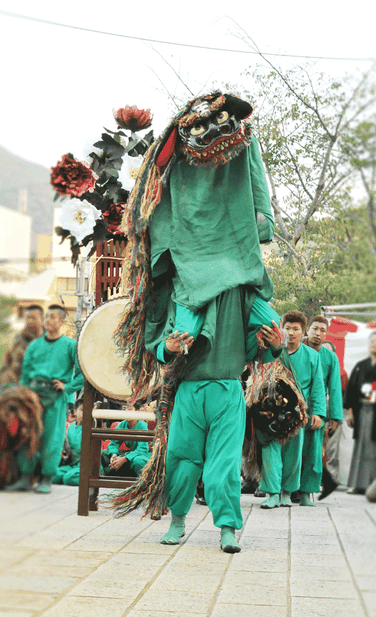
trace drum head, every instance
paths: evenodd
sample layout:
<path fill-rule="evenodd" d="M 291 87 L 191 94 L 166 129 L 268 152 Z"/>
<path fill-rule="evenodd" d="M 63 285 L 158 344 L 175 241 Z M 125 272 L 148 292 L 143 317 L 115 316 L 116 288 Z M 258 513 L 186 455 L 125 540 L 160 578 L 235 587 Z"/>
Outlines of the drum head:
<path fill-rule="evenodd" d="M 108 398 L 123 401 L 128 400 L 131 395 L 131 391 L 127 377 L 122 371 L 124 359 L 114 341 L 113 337 L 127 304 L 129 300 L 125 297 L 117 297 L 98 306 L 87 318 L 80 331 L 77 344 L 77 354 L 80 367 L 84 376 L 93 387 Z"/>

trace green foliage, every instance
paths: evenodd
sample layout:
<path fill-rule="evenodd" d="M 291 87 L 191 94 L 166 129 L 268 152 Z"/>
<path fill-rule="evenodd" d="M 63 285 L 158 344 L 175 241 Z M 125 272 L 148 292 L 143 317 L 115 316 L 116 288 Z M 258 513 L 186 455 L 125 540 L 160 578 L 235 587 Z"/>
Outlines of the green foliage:
<path fill-rule="evenodd" d="M 321 306 L 370 302 L 374 302 L 376 295 L 376 278 L 374 274 L 376 265 L 376 254 L 372 247 L 372 233 L 367 224 L 367 207 L 349 209 L 339 213 L 336 217 L 327 217 L 311 221 L 310 229 L 296 247 L 308 265 L 309 274 L 305 273 L 300 262 L 275 251 L 267 255 L 267 265 L 275 287 L 274 308 L 281 314 L 293 308 L 303 311 L 309 318 L 320 312 Z"/>

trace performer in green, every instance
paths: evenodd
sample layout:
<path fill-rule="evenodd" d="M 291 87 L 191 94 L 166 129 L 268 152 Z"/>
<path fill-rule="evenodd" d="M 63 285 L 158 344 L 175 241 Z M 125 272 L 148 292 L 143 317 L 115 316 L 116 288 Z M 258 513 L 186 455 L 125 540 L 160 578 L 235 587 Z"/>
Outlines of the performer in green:
<path fill-rule="evenodd" d="M 75 422 L 71 422 L 68 427 L 66 435 L 66 447 L 70 460 L 69 464 L 59 466 L 56 474 L 53 478 L 52 483 L 57 484 L 61 484 L 73 486 L 79 486 L 80 466 L 82 432 L 82 430 L 83 398 L 80 398 L 75 402 L 74 407 Z"/>
<path fill-rule="evenodd" d="M 51 492 L 51 482 L 57 471 L 65 436 L 65 427 L 68 397 L 83 387 L 84 379 L 80 371 L 76 354 L 76 341 L 60 333 L 65 319 L 65 308 L 54 304 L 48 308 L 45 319 L 45 335 L 33 341 L 27 349 L 22 366 L 21 383 L 27 386 L 38 393 L 44 408 L 43 421 L 43 432 L 39 449 L 36 455 L 29 458 L 25 450 L 21 450 L 17 459 L 21 477 L 15 484 L 9 486 L 6 490 L 28 490 L 32 488 L 31 478 L 39 459 L 41 466 L 42 478 L 36 490 L 39 494 Z"/>
<path fill-rule="evenodd" d="M 329 471 L 325 468 L 325 476 L 323 477 L 322 451 L 325 428 L 327 427 L 332 434 L 336 431 L 339 422 L 343 421 L 343 408 L 339 361 L 334 352 L 326 348 L 323 344 L 325 340 L 329 324 L 327 319 L 321 315 L 316 315 L 310 321 L 307 334 L 306 345 L 318 352 L 322 369 L 325 391 L 328 395 L 328 403 L 327 407 L 328 417 L 328 422 L 315 431 L 305 431 L 302 461 L 302 472 L 300 489 L 302 493 L 308 494 L 320 492 L 322 478 L 324 482 L 324 488 L 318 499 L 321 499 L 330 494 L 338 485 L 331 476 Z M 306 504 L 314 506 L 312 501 Z M 339 461 L 337 461 L 337 474 Z"/>
<path fill-rule="evenodd" d="M 171 530 L 160 540 L 164 544 L 176 544 L 184 534 L 184 520 L 193 500 L 198 479 L 203 472 L 206 501 L 213 514 L 214 524 L 221 528 L 221 549 L 227 552 L 238 552 L 240 548 L 233 532 L 242 526 L 240 507 L 240 463 L 245 424 L 245 405 L 240 379 L 246 363 L 254 359 L 258 352 L 260 338 L 269 347 L 263 360 L 271 361 L 280 355 L 280 334 L 276 324 L 280 318 L 267 303 L 273 295 L 273 286 L 262 261 L 260 243 L 270 241 L 273 234 L 273 219 L 268 191 L 257 141 L 250 126 L 243 120 L 253 112 L 249 103 L 231 95 L 217 92 L 193 100 L 174 118 L 160 139 L 149 150 L 129 202 L 128 234 L 132 247 L 130 282 L 131 306 L 118 330 L 118 344 L 129 354 L 125 366 L 132 374 L 135 396 L 140 396 L 146 389 L 144 374 L 150 375 L 157 360 L 179 370 L 173 381 L 180 384 L 177 390 L 168 437 L 165 486 L 166 504 L 172 510 Z"/>
<path fill-rule="evenodd" d="M 286 443 L 282 444 L 275 440 L 263 445 L 262 452 L 262 465 L 260 489 L 269 494 L 269 498 L 262 502 L 261 507 L 265 509 L 269 509 L 280 506 L 292 507 L 291 492 L 299 490 L 300 485 L 303 444 L 306 430 L 313 434 L 325 426 L 326 408 L 325 392 L 319 355 L 312 349 L 301 343 L 306 331 L 307 321 L 306 316 L 299 311 L 290 311 L 282 317 L 282 326 L 288 335 L 287 350 L 287 356 L 283 356 L 283 361 L 293 374 L 296 382 L 308 404 L 309 420 L 305 429 L 301 428 L 296 435 L 289 438 Z M 300 505 L 310 505 L 309 494 L 302 491 Z"/>
<path fill-rule="evenodd" d="M 126 441 L 111 440 L 106 450 L 102 451 L 101 458 L 105 475 L 114 476 L 136 477 L 142 470 L 150 458 L 150 452 L 148 443 L 140 441 Z M 148 430 L 148 426 L 146 422 L 142 420 L 124 420 L 117 425 L 116 429 Z M 127 447 L 126 451 L 121 451 L 120 448 L 123 443 Z"/>

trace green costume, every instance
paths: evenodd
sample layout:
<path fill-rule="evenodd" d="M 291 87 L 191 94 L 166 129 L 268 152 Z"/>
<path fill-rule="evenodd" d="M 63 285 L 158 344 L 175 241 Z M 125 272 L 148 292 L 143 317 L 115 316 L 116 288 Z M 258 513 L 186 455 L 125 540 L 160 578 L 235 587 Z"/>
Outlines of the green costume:
<path fill-rule="evenodd" d="M 274 440 L 262 448 L 262 467 L 260 489 L 270 494 L 278 494 L 282 491 L 291 492 L 298 490 L 300 485 L 301 490 L 305 492 L 313 492 L 305 487 L 310 486 L 322 469 L 321 447 L 317 450 L 317 445 L 321 438 L 321 445 L 324 426 L 324 421 L 323 426 L 315 431 L 304 429 L 300 429 L 297 435 L 290 437 L 284 445 Z M 308 413 L 326 417 L 326 404 L 322 373 L 319 355 L 313 349 L 301 344 L 298 350 L 289 356 L 302 390 L 304 397 L 308 403 Z M 310 464 L 306 466 L 303 484 L 303 474 L 301 479 L 303 441 L 307 433 L 307 451 L 312 454 Z"/>
<path fill-rule="evenodd" d="M 269 300 L 273 293 L 273 286 L 262 261 L 260 243 L 271 242 L 274 225 L 270 207 L 270 201 L 257 142 L 253 136 L 251 145 L 226 164 L 216 168 L 194 167 L 183 159 L 172 168 L 168 187 L 163 192 L 161 201 L 153 215 L 150 227 L 152 279 L 166 275 L 173 280 L 173 300 L 195 312 L 225 290 L 245 284 L 252 285 L 263 300 Z"/>
<path fill-rule="evenodd" d="M 109 443 L 107 450 L 101 454 L 107 453 L 110 457 L 114 454 L 122 456 L 125 455 L 129 464 L 131 470 L 135 472 L 135 474 L 139 474 L 150 458 L 150 452 L 148 443 L 139 441 L 123 441 L 125 442 L 114 440 Z M 133 430 L 148 430 L 147 422 L 139 420 L 133 428 Z M 129 429 L 127 421 L 121 421 L 116 428 L 120 429 Z M 121 444 L 124 443 L 129 450 L 129 451 L 121 453 L 120 448 Z M 119 473 L 123 470 L 120 466 Z"/>
<path fill-rule="evenodd" d="M 258 350 L 256 334 L 263 324 L 270 325 L 272 320 L 279 322 L 279 316 L 270 306 L 250 289 L 239 287 L 224 292 L 210 303 L 205 314 L 196 314 L 177 304 L 175 322 L 170 323 L 170 332 L 165 331 L 166 336 L 174 330 L 188 332 L 197 339 L 189 352 L 182 382 L 177 391 L 169 432 L 166 465 L 166 485 L 167 503 L 173 514 L 178 516 L 187 514 L 192 504 L 198 480 L 202 473 L 205 487 L 205 499 L 213 515 L 214 524 L 219 527 L 226 526 L 240 530 L 242 523 L 240 504 L 241 481 L 240 477 L 241 452 L 245 427 L 245 402 L 239 378 L 246 363 L 254 358 Z M 265 362 L 270 362 L 280 355 L 280 351 L 269 349 L 265 353 Z M 156 353 L 161 360 L 161 353 L 165 352 L 163 342 Z"/>
<path fill-rule="evenodd" d="M 304 441 L 302 455 L 302 472 L 300 490 L 305 493 L 316 493 L 320 491 L 322 476 L 322 450 L 325 428 L 325 422 L 322 422 L 322 426 L 318 429 L 314 431 L 310 430 L 309 422 L 304 431 Z M 336 354 L 322 345 L 320 350 L 315 352 L 319 355 L 322 370 L 325 394 L 328 393 L 329 397 L 328 418 L 340 421 L 343 419 L 342 396 L 339 363 Z"/>
<path fill-rule="evenodd" d="M 65 390 L 59 393 L 54 403 L 43 411 L 43 432 L 40 447 L 36 455 L 29 458 L 25 450 L 21 450 L 18 457 L 18 464 L 22 475 L 32 475 L 39 458 L 41 465 L 42 476 L 51 477 L 56 474 L 60 460 L 65 434 L 65 427 L 68 397 L 83 387 L 84 379 L 80 371 L 76 354 L 76 341 L 63 335 L 58 339 L 51 341 L 45 336 L 32 341 L 25 354 L 21 376 L 21 383 L 28 386 L 36 376 L 48 380 L 57 379 L 65 383 Z"/>
<path fill-rule="evenodd" d="M 319 351 L 318 351 L 320 359 L 324 382 L 324 386 L 329 398 L 328 405 L 328 419 L 332 420 L 341 421 L 343 420 L 343 407 L 341 383 L 339 362 L 335 353 L 322 345 Z"/>
<path fill-rule="evenodd" d="M 71 460 L 70 464 L 59 466 L 56 474 L 53 479 L 53 483 L 75 486 L 79 486 L 80 466 L 81 445 L 82 431 L 82 425 L 78 425 L 74 422 L 68 426 L 67 434 L 67 438 Z"/>
<path fill-rule="evenodd" d="M 216 92 L 189 102 L 173 119 L 157 143 L 149 149 L 129 201 L 127 221 L 131 254 L 128 282 L 131 304 L 120 322 L 115 339 L 126 357 L 124 367 L 130 374 L 134 396 L 140 398 L 147 392 L 153 377 L 160 375 L 154 359 L 169 363 L 157 411 L 161 419 L 157 426 L 158 440 L 151 460 L 160 469 L 169 417 L 173 405 L 167 445 L 165 490 L 172 513 L 172 524 L 162 543 L 177 543 L 184 532 L 184 518 L 192 502 L 198 478 L 203 470 L 206 500 L 213 513 L 214 524 L 222 527 L 221 548 L 227 552 L 238 552 L 240 548 L 235 541 L 233 529 L 241 527 L 240 498 L 240 461 L 244 430 L 245 403 L 239 379 L 248 358 L 253 360 L 258 350 L 256 335 L 261 326 L 279 318 L 267 303 L 273 295 L 273 286 L 262 261 L 260 243 L 272 240 L 273 222 L 269 196 L 258 145 L 251 128 L 244 120 L 252 113 L 252 106 L 233 95 Z M 129 511 L 143 500 L 155 517 L 161 512 L 164 502 L 158 491 L 165 478 L 153 475 L 148 465 L 137 487 L 116 501 L 116 511 Z M 189 332 L 195 339 L 182 369 L 181 358 L 167 352 L 164 342 L 174 331 Z M 273 353 L 268 349 L 266 356 L 273 360 Z M 179 383 L 174 402 L 175 386 Z"/>

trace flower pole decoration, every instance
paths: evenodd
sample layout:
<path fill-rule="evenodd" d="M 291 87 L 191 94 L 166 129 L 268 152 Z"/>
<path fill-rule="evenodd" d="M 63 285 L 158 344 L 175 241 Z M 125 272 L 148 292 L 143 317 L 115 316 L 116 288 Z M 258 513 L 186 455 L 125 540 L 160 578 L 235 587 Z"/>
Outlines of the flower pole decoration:
<path fill-rule="evenodd" d="M 68 238 L 71 244 L 72 264 L 76 264 L 81 247 L 93 243 L 89 256 L 95 252 L 97 243 L 118 237 L 124 237 L 121 228 L 121 220 L 130 192 L 133 188 L 146 151 L 154 140 L 153 130 L 142 136 L 138 133 L 150 127 L 153 117 L 149 109 L 139 109 L 135 106 L 126 106 L 113 112 L 117 125 L 117 131 L 112 131 L 105 128 L 100 140 L 86 143 L 85 161 L 79 161 L 71 153 L 65 154 L 55 167 L 51 168 L 51 184 L 56 192 L 55 199 L 63 199 L 60 221 L 62 226 L 54 229 L 61 238 L 61 242 Z"/>

